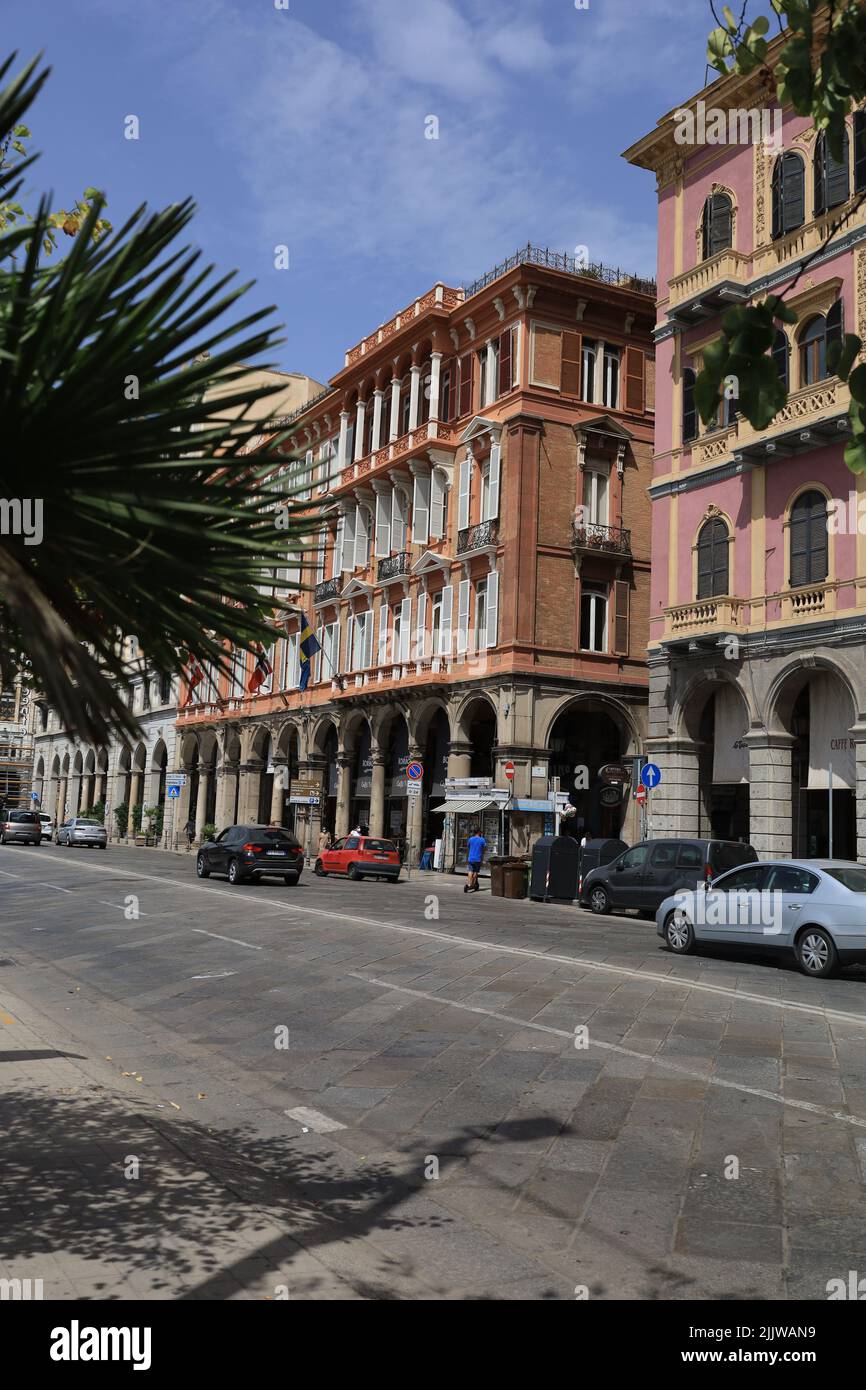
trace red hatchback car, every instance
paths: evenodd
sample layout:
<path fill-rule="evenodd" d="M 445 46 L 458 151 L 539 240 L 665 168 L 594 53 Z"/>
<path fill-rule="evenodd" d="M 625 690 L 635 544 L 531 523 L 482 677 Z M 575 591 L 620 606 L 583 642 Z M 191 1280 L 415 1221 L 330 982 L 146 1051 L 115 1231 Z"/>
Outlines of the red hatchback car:
<path fill-rule="evenodd" d="M 352 881 L 368 877 L 381 877 L 393 882 L 398 880 L 401 867 L 399 854 L 393 842 L 376 837 L 351 835 L 337 842 L 318 857 L 313 871 L 321 878 L 330 874 L 347 875 Z"/>

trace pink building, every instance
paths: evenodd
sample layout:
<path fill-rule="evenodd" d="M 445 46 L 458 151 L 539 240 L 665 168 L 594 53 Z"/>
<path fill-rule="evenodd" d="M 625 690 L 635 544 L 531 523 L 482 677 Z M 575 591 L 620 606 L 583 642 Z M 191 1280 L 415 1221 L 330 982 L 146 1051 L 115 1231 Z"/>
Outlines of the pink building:
<path fill-rule="evenodd" d="M 651 831 L 749 838 L 761 854 L 866 856 L 866 479 L 849 472 L 842 457 L 849 432 L 847 387 L 827 370 L 829 344 L 848 330 L 866 338 L 866 207 L 852 212 L 855 197 L 866 187 L 866 112 L 849 121 L 846 155 L 838 165 L 806 120 L 769 106 L 756 77 L 719 80 L 664 118 L 624 155 L 632 163 L 656 173 L 659 199 L 657 370 L 650 629 L 650 754 L 664 775 L 651 809 Z M 761 301 L 768 293 L 784 294 L 798 321 L 778 331 L 772 355 L 788 386 L 789 401 L 765 431 L 755 431 L 729 401 L 713 427 L 705 430 L 694 411 L 693 382 L 728 305 Z M 696 132 L 715 109 L 726 114 L 728 144 L 688 143 L 684 111 L 694 113 Z M 840 218 L 845 218 L 827 245 L 794 279 Z"/>

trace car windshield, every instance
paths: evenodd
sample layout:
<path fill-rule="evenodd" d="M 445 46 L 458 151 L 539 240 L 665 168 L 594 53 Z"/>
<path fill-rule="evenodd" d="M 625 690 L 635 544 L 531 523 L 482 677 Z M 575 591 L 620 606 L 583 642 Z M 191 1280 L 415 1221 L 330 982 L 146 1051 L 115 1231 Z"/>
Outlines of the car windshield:
<path fill-rule="evenodd" d="M 36 823 L 38 819 L 34 813 L 18 812 L 13 812 L 10 816 L 10 821 L 14 823 Z"/>
<path fill-rule="evenodd" d="M 866 868 L 856 865 L 844 866 L 823 868 L 823 872 L 840 883 L 850 891 L 858 893 L 866 893 Z"/>
<path fill-rule="evenodd" d="M 374 851 L 384 851 L 391 852 L 395 851 L 395 847 L 393 843 L 385 840 L 368 838 L 365 842 L 365 848 Z"/>

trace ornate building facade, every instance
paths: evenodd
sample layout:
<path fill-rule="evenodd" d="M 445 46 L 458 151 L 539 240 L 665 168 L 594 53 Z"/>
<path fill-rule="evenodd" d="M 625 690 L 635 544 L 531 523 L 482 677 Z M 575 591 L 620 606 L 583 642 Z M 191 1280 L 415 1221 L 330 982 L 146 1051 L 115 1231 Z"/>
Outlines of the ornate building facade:
<path fill-rule="evenodd" d="M 289 434 L 283 447 L 301 460 L 289 466 L 287 485 L 318 512 L 308 549 L 274 574 L 273 601 L 286 615 L 284 631 L 267 655 L 271 673 L 253 696 L 248 690 L 251 657 L 233 675 L 201 683 L 178 713 L 178 757 L 188 776 L 181 813 L 200 825 L 274 819 L 299 831 L 311 851 L 323 826 L 339 837 L 359 822 L 403 842 L 411 863 L 447 826 L 442 805 L 459 781 L 467 785 L 460 819 L 451 815 L 453 863 L 468 832 L 480 823 L 492 844 L 524 849 L 552 823 L 551 779 L 572 793 L 577 822 L 596 833 L 636 833 L 631 797 L 606 790 L 601 768 L 640 755 L 645 726 L 649 574 L 649 480 L 654 410 L 653 284 L 528 247 L 465 290 L 439 284 L 349 350 L 328 389 L 297 413 L 270 423 Z M 307 688 L 301 692 L 298 643 L 304 617 L 320 639 Z M 407 795 L 407 765 L 423 765 L 421 796 Z"/>
<path fill-rule="evenodd" d="M 854 113 L 842 162 L 834 160 L 822 137 L 788 110 L 771 114 L 780 142 L 750 141 L 769 105 L 757 78 L 726 77 L 666 116 L 624 156 L 657 176 L 659 203 L 658 400 L 652 498 L 653 530 L 648 753 L 663 771 L 650 821 L 653 832 L 749 838 L 762 855 L 866 855 L 866 479 L 847 470 L 843 456 L 849 434 L 847 386 L 827 368 L 827 349 L 848 330 L 866 337 L 866 208 L 855 205 L 866 185 L 866 115 Z M 707 347 L 720 334 L 720 319 L 728 305 L 758 302 L 769 293 L 784 294 L 798 321 L 779 327 L 770 354 L 788 389 L 788 402 L 765 431 L 755 431 L 729 400 L 712 427 L 704 430 L 695 411 L 693 385 Z M 697 112 L 699 103 L 736 118 L 743 143 L 692 145 L 677 142 L 683 111 Z"/>

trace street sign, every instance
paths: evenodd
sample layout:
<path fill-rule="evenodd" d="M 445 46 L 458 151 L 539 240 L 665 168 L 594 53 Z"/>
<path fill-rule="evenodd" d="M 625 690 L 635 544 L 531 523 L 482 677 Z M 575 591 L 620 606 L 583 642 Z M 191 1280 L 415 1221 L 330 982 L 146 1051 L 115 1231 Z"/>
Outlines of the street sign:
<path fill-rule="evenodd" d="M 661 769 L 655 764 L 649 761 L 641 770 L 640 778 L 642 783 L 647 789 L 651 791 L 659 784 L 662 779 Z"/>
<path fill-rule="evenodd" d="M 423 777 L 423 766 L 420 762 L 414 761 L 407 765 L 406 772 L 407 778 L 410 784 L 417 781 L 419 782 Z"/>
<path fill-rule="evenodd" d="M 631 779 L 631 774 L 629 769 L 623 764 L 610 763 L 601 767 L 599 771 L 599 776 L 602 781 L 606 783 L 629 783 Z"/>
<path fill-rule="evenodd" d="M 647 801 L 647 789 L 641 784 L 635 791 L 634 798 L 637 803 L 642 806 Z"/>
<path fill-rule="evenodd" d="M 420 797 L 422 794 L 422 783 L 416 779 L 414 780 L 409 780 L 406 787 L 407 795 L 410 799 Z"/>
<path fill-rule="evenodd" d="M 602 805 L 611 806 L 615 806 L 621 803 L 624 787 L 618 783 L 608 783 L 600 789 L 599 798 Z"/>
<path fill-rule="evenodd" d="M 179 798 L 181 789 L 180 786 L 171 784 L 167 786 L 167 796 L 171 799 Z"/>
<path fill-rule="evenodd" d="M 178 773 L 167 773 L 166 778 L 166 784 L 167 788 L 173 786 L 182 787 L 186 784 L 187 776 L 183 771 Z"/>
<path fill-rule="evenodd" d="M 515 772 L 515 766 L 513 762 L 509 760 L 504 765 L 504 774 L 507 780 L 512 781 L 514 780 Z"/>

